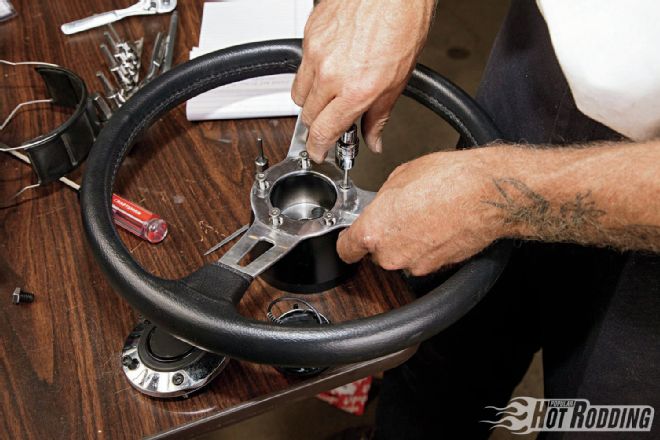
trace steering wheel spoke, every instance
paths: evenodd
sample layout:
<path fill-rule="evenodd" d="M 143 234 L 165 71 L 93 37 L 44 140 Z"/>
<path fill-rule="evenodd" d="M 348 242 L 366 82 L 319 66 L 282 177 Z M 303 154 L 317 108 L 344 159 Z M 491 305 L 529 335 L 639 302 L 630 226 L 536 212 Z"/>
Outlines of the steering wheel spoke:
<path fill-rule="evenodd" d="M 294 131 L 287 155 L 287 158 L 298 158 L 301 152 L 306 150 L 306 144 L 309 133 L 309 128 L 302 122 L 302 111 L 298 116 L 295 124 Z M 330 149 L 327 154 L 325 162 L 334 163 L 335 157 L 334 149 Z"/>
<path fill-rule="evenodd" d="M 299 239 L 295 237 L 264 225 L 259 222 L 254 222 L 242 236 L 218 261 L 218 263 L 232 268 L 237 271 L 244 273 L 252 277 L 256 277 L 269 268 L 283 257 L 298 243 Z M 249 258 L 249 262 L 241 264 L 247 258 Z"/>
<path fill-rule="evenodd" d="M 300 153 L 306 149 L 306 143 L 309 132 L 308 127 L 306 127 L 302 120 L 302 111 L 298 116 L 295 124 L 294 131 L 289 148 L 287 155 L 288 158 L 298 158 Z"/>

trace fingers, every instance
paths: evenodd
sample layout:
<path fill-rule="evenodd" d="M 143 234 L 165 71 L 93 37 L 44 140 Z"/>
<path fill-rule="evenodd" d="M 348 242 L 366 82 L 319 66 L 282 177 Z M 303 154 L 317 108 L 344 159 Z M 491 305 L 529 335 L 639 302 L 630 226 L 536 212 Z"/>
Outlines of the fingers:
<path fill-rule="evenodd" d="M 307 150 L 312 160 L 321 163 L 328 152 L 335 144 L 340 135 L 350 127 L 363 111 L 363 108 L 356 105 L 348 99 L 338 96 L 331 101 L 318 115 L 311 124 L 309 131 L 309 136 L 307 142 Z"/>
<path fill-rule="evenodd" d="M 400 92 L 398 91 L 385 93 L 379 97 L 362 117 L 362 128 L 363 136 L 367 145 L 373 152 L 378 153 L 382 152 L 382 133 L 386 124 L 390 117 L 392 109 Z"/>
<path fill-rule="evenodd" d="M 339 255 L 342 260 L 349 264 L 357 262 L 370 252 L 366 245 L 368 243 L 361 234 L 361 229 L 357 220 L 350 228 L 343 231 L 340 234 L 337 242 L 337 250 Z"/>
<path fill-rule="evenodd" d="M 382 132 L 390 116 L 393 107 L 399 94 L 398 90 L 383 94 L 372 103 L 369 99 L 360 102 L 353 98 L 347 98 L 343 96 L 332 96 L 325 87 L 320 87 L 315 80 L 303 106 L 303 122 L 311 128 L 307 144 L 307 149 L 311 158 L 317 162 L 321 162 L 343 132 L 350 127 L 366 108 L 370 108 L 362 118 L 363 133 L 367 144 L 373 152 L 382 152 Z"/>
<path fill-rule="evenodd" d="M 314 80 L 311 90 L 307 96 L 302 111 L 302 118 L 303 122 L 306 126 L 310 127 L 323 109 L 333 100 L 334 96 L 327 87 L 319 87 L 318 78 Z"/>
<path fill-rule="evenodd" d="M 354 263 L 360 260 L 368 254 L 371 254 L 372 261 L 386 270 L 396 270 L 404 267 L 405 261 L 398 250 L 385 244 L 385 249 L 381 249 L 376 243 L 380 241 L 377 237 L 383 231 L 378 231 L 377 226 L 362 222 L 358 219 L 350 228 L 341 232 L 338 239 L 337 246 L 337 250 L 339 255 L 342 260 L 349 264 Z"/>
<path fill-rule="evenodd" d="M 304 60 L 307 60 L 303 57 L 301 64 L 295 76 L 291 91 L 291 96 L 294 103 L 300 107 L 303 107 L 314 81 L 314 70 L 312 65 Z"/>

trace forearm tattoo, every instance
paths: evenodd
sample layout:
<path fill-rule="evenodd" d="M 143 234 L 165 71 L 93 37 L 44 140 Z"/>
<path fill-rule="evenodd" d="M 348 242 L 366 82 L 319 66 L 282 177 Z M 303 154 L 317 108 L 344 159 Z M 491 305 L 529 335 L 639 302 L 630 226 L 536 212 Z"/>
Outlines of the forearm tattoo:
<path fill-rule="evenodd" d="M 660 253 L 660 227 L 656 225 L 629 225 L 613 228 L 602 225 L 602 218 L 608 213 L 596 205 L 590 191 L 577 193 L 573 199 L 559 204 L 554 204 L 519 180 L 511 178 L 497 178 L 492 180 L 499 195 L 497 200 L 482 201 L 503 211 L 505 224 L 528 226 L 524 229 L 528 232 L 525 238 L 552 242 L 571 242 L 601 246 L 609 246 L 624 250 L 647 250 Z"/>

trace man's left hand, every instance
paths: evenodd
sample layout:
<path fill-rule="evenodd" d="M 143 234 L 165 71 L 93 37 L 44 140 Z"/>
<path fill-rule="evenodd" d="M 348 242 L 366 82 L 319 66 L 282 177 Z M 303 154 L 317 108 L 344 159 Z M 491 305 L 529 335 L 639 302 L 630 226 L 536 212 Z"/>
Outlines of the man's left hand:
<path fill-rule="evenodd" d="M 347 262 L 354 263 L 369 253 L 375 262 L 387 270 L 406 269 L 414 275 L 423 275 L 449 264 L 459 262 L 479 252 L 503 234 L 501 214 L 484 200 L 494 198 L 492 180 L 483 160 L 485 149 L 434 153 L 405 164 L 394 170 L 371 203 L 350 228 L 341 233 L 337 245 L 340 257 Z"/>

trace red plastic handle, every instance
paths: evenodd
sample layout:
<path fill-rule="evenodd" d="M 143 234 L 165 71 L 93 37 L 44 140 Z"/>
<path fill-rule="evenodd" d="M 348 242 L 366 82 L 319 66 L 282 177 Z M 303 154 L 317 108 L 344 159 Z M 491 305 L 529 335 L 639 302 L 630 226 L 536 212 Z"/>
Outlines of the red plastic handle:
<path fill-rule="evenodd" d="M 124 198 L 114 193 L 112 199 L 112 208 L 114 221 L 116 225 L 151 243 L 158 243 L 164 240 L 167 235 L 168 229 L 167 223 L 159 216 Z"/>

